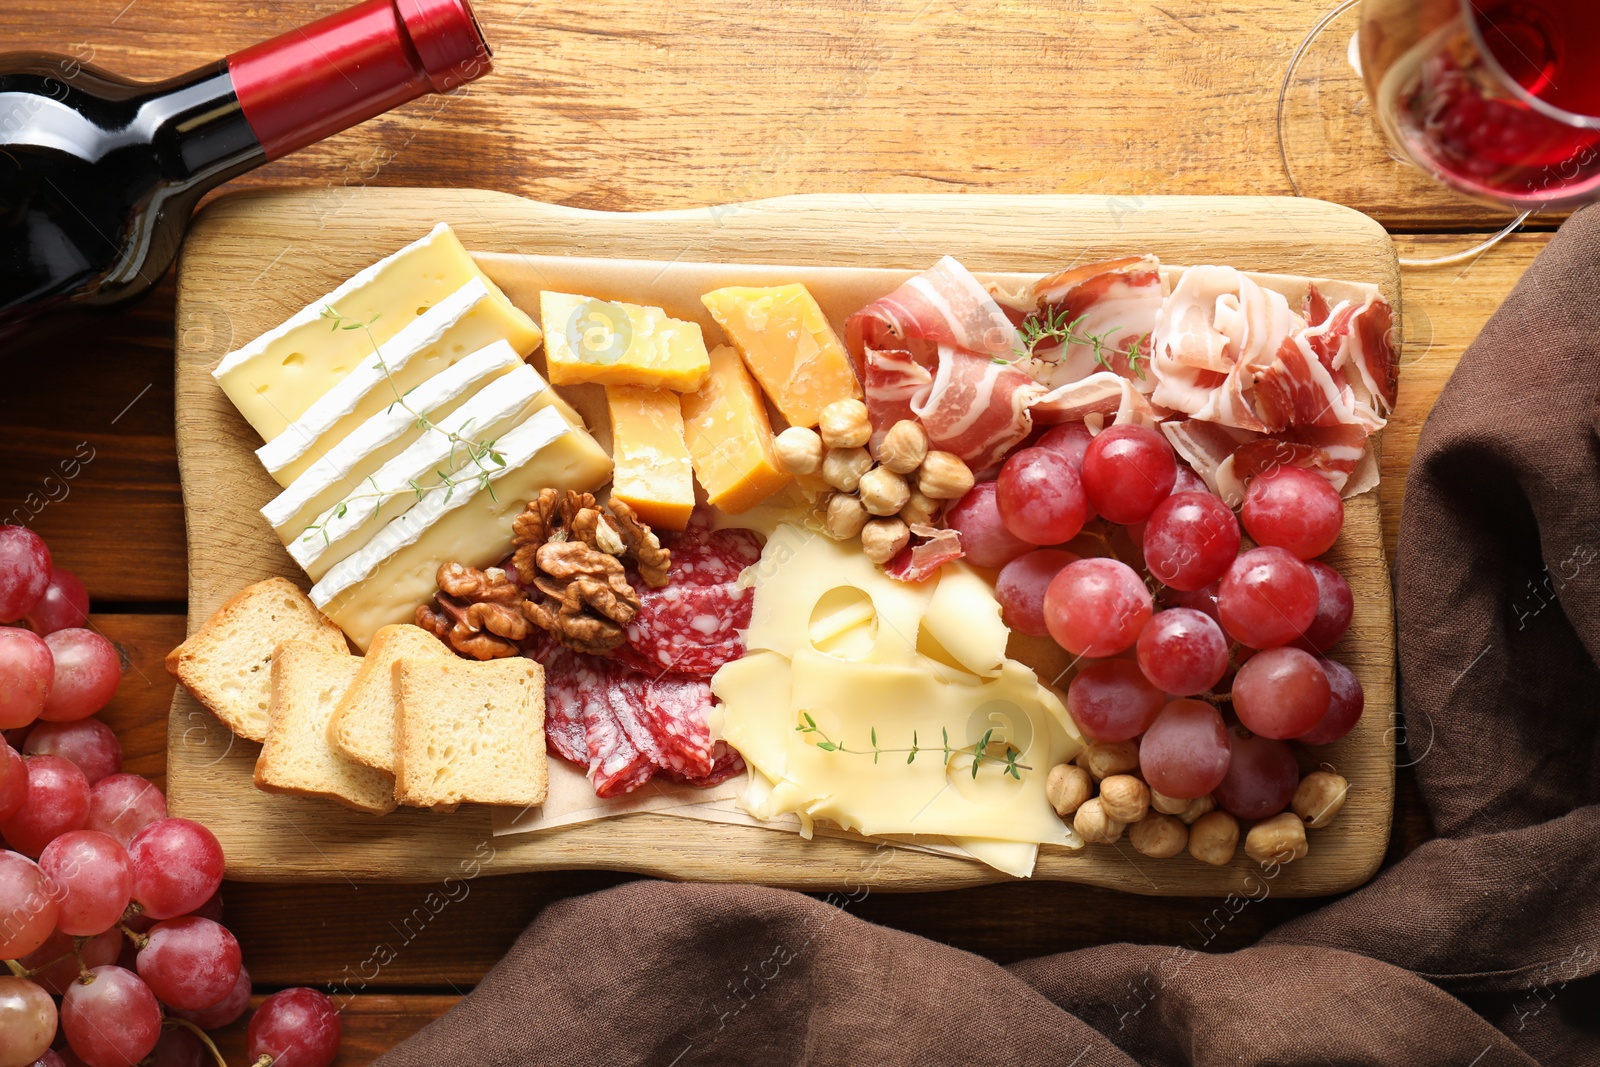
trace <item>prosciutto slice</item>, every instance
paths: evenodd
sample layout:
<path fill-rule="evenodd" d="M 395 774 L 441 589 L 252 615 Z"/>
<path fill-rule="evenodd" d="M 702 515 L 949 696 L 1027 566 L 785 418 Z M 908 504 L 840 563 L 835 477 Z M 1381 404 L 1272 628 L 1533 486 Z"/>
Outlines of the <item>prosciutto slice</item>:
<path fill-rule="evenodd" d="M 1033 426 L 1029 410 L 1046 389 L 1019 367 L 942 344 L 938 349 L 937 368 L 929 385 L 916 391 L 909 407 L 923 424 L 933 447 L 958 455 L 975 471 L 995 464 L 1014 445 L 1026 438 Z"/>
<path fill-rule="evenodd" d="M 1040 423 L 1051 424 L 1086 420 L 1092 415 L 1109 416 L 1115 425 L 1132 424 L 1156 428 L 1169 411 L 1155 408 L 1132 380 L 1107 371 L 1099 371 L 1084 378 L 1061 386 L 1040 397 L 1030 409 L 1032 417 Z"/>
<path fill-rule="evenodd" d="M 893 292 L 851 315 L 846 324 L 846 345 L 860 368 L 867 349 L 908 351 L 924 367 L 931 367 L 937 350 L 943 346 L 1008 361 L 1016 358 L 1020 346 L 1017 331 L 1010 318 L 979 281 L 954 258 L 947 255 L 929 270 L 907 281 Z"/>
<path fill-rule="evenodd" d="M 1096 361 L 1094 347 L 1082 344 L 1039 345 L 1033 351 L 1036 378 L 1052 389 L 1107 371 L 1130 381 L 1143 394 L 1155 389 L 1155 378 L 1143 368 L 1130 365 L 1130 352 L 1148 358 L 1151 338 L 1163 305 L 1164 287 L 1156 256 L 1131 257 L 1078 267 L 1043 278 L 1033 286 L 1030 295 L 1031 312 L 1024 321 L 1078 322 L 1075 332 L 1083 336 L 1093 335 L 1102 337 L 1101 362 Z"/>

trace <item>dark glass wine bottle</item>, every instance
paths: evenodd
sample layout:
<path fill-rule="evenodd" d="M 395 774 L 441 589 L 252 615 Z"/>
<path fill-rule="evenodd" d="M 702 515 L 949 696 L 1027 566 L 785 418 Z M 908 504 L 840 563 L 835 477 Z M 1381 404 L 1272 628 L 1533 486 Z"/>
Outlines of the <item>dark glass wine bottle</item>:
<path fill-rule="evenodd" d="M 0 343 L 28 336 L 45 314 L 116 307 L 139 296 L 159 281 L 175 257 L 194 208 L 205 193 L 233 177 L 431 92 L 449 92 L 489 71 L 491 53 L 466 0 L 371 0 L 168 81 L 142 84 L 64 56 L 35 53 L 0 54 Z"/>

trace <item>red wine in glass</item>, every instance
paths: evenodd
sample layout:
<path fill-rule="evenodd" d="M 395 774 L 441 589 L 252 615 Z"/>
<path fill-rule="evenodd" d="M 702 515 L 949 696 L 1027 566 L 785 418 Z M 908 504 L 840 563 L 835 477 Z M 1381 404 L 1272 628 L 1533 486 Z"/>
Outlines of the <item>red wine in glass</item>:
<path fill-rule="evenodd" d="M 1395 146 L 1420 167 L 1470 196 L 1526 210 L 1570 206 L 1600 198 L 1600 3 L 1595 0 L 1362 0 L 1361 66 L 1384 129 Z"/>

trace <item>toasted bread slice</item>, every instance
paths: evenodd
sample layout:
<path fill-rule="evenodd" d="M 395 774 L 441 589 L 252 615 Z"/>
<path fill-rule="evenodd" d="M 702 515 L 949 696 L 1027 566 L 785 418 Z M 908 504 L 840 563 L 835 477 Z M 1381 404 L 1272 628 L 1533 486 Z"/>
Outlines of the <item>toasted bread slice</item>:
<path fill-rule="evenodd" d="M 271 667 L 272 697 L 268 734 L 255 768 L 254 784 L 264 791 L 330 798 L 360 811 L 381 815 L 396 807 L 391 779 L 386 774 L 344 759 L 328 741 L 328 723 L 339 702 L 359 672 L 361 660 L 347 652 L 334 653 L 306 642 L 287 642 L 279 647 Z"/>
<path fill-rule="evenodd" d="M 481 662 L 454 659 L 448 662 L 400 660 L 395 669 L 400 708 L 396 764 L 396 796 L 403 804 L 449 811 L 462 802 L 526 807 L 542 803 L 547 796 L 548 772 L 544 732 L 544 675 L 542 666 L 522 656 Z"/>
<path fill-rule="evenodd" d="M 197 631 L 166 657 L 165 668 L 235 734 L 260 743 L 266 738 L 271 691 L 271 667 L 275 650 L 285 641 L 303 641 L 332 653 L 348 654 L 348 644 L 340 629 L 317 609 L 308 597 L 289 580 L 279 577 L 252 584 L 229 600 Z"/>
<path fill-rule="evenodd" d="M 382 627 L 377 633 L 353 682 L 336 709 L 329 727 L 329 739 L 343 756 L 363 765 L 393 775 L 395 761 L 397 705 L 394 666 L 401 659 L 414 662 L 455 659 L 453 652 L 436 636 L 414 625 L 399 624 Z"/>

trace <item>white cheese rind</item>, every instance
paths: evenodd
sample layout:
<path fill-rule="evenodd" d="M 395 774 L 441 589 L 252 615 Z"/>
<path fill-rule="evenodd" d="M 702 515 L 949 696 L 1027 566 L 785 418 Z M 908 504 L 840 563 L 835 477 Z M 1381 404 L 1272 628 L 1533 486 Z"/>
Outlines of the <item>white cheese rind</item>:
<path fill-rule="evenodd" d="M 379 345 L 397 334 L 422 313 L 475 277 L 483 280 L 498 294 L 447 225 L 441 223 L 423 238 L 362 271 L 271 330 L 225 356 L 212 374 L 245 418 L 267 442 L 275 438 L 372 351 L 366 335 L 359 331 L 336 331 L 323 313 L 329 307 L 349 321 L 369 323 Z"/>
<path fill-rule="evenodd" d="M 409 410 L 393 403 L 369 419 L 313 465 L 261 511 L 287 547 L 321 514 L 336 504 L 341 497 L 358 491 L 364 480 L 404 450 L 423 433 L 415 412 L 436 422 L 443 419 L 475 394 L 483 384 L 526 364 L 508 343 L 499 341 L 472 354 L 415 389 L 407 398 Z"/>
<path fill-rule="evenodd" d="M 554 406 L 535 412 L 525 423 L 501 437 L 496 447 L 508 464 L 491 476 L 494 493 L 481 489 L 451 496 L 437 490 L 384 527 L 366 546 L 336 566 L 312 589 L 311 598 L 363 652 L 381 626 L 413 620 L 416 608 L 437 593 L 436 574 L 441 563 L 453 561 L 480 568 L 500 562 L 511 550 L 513 520 L 542 487 L 591 491 L 608 481 L 611 471 L 611 461 L 587 433 L 572 426 Z"/>
<path fill-rule="evenodd" d="M 394 402 L 397 394 L 405 394 L 469 354 L 503 338 L 523 357 L 539 345 L 540 332 L 529 318 L 475 277 L 373 352 L 332 389 L 308 408 L 288 429 L 256 452 L 275 479 L 285 487 L 367 420 Z"/>
<path fill-rule="evenodd" d="M 287 546 L 291 555 L 314 581 L 321 579 L 332 567 L 365 545 L 383 524 L 405 514 L 419 499 L 416 489 L 431 490 L 461 466 L 474 481 L 483 472 L 470 465 L 468 445 L 494 440 L 526 420 L 549 387 L 533 367 L 524 364 L 502 378 L 494 380 L 368 478 L 357 490 L 322 514 L 308 531 Z M 492 474 L 493 460 L 484 461 Z"/>

